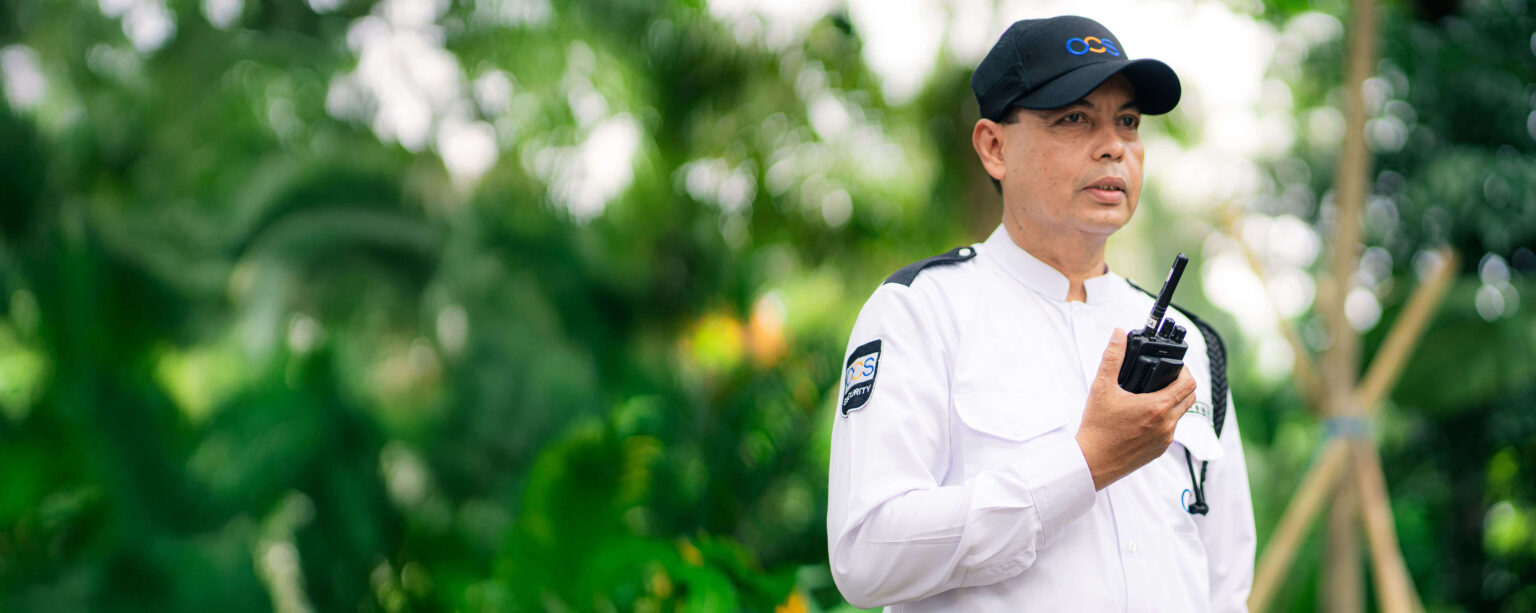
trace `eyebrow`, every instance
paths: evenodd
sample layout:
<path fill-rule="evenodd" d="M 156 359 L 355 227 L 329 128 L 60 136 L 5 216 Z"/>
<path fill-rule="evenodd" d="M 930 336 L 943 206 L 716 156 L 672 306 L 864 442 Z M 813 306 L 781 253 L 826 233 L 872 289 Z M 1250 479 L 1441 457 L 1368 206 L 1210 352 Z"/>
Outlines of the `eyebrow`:
<path fill-rule="evenodd" d="M 1051 109 L 1051 111 L 1055 111 L 1067 108 L 1076 107 L 1083 107 L 1091 110 L 1096 108 L 1094 104 L 1085 98 L 1073 102 L 1056 109 Z M 1132 99 L 1121 106 L 1119 110 L 1125 110 L 1133 108 L 1139 108 L 1136 100 Z"/>

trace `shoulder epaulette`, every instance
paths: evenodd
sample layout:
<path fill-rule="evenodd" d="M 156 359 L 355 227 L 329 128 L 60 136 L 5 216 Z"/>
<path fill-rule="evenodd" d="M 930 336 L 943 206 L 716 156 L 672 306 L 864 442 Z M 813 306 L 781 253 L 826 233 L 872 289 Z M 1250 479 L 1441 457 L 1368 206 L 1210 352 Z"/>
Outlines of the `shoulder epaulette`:
<path fill-rule="evenodd" d="M 1217 437 L 1221 435 L 1226 411 L 1228 386 L 1226 368 L 1226 357 L 1224 343 L 1215 328 L 1175 302 L 1172 306 L 1190 319 L 1191 323 L 1199 329 L 1205 339 L 1210 370 L 1210 377 L 1212 388 L 1212 425 Z M 1127 279 L 1128 283 L 1134 288 L 1156 299 L 1156 296 Z"/>
<path fill-rule="evenodd" d="M 910 287 L 911 284 L 923 270 L 931 266 L 959 263 L 974 258 L 977 250 L 968 246 L 963 246 L 951 250 L 945 253 L 924 259 L 904 267 L 891 275 L 885 280 L 884 284 L 894 283 Z"/>

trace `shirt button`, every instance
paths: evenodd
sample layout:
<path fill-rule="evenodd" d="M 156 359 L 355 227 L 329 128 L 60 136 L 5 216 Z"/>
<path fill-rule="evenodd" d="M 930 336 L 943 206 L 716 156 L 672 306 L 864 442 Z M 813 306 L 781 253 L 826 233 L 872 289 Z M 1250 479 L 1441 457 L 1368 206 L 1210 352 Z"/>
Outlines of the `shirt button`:
<path fill-rule="evenodd" d="M 1131 554 L 1135 554 L 1138 550 L 1138 545 L 1132 540 L 1128 545 L 1127 551 Z"/>
<path fill-rule="evenodd" d="M 1010 434 L 1014 436 L 1018 436 L 1022 434 L 1023 430 L 1020 426 L 1015 425 L 1008 428 Z"/>

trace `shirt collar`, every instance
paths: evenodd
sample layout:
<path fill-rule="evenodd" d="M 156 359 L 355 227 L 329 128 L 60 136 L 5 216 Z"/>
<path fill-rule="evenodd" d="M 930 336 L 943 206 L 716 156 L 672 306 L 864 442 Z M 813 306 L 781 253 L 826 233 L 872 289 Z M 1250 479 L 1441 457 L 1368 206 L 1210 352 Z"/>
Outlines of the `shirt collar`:
<path fill-rule="evenodd" d="M 1041 261 L 1014 242 L 1004 226 L 1000 225 L 983 243 L 983 251 L 997 261 L 1005 271 L 1027 287 L 1055 301 L 1065 302 L 1070 288 L 1070 283 L 1067 277 L 1049 265 Z M 1083 281 L 1088 304 L 1102 304 L 1110 298 L 1114 289 L 1125 284 L 1119 276 L 1109 271 L 1106 263 L 1104 274 Z"/>

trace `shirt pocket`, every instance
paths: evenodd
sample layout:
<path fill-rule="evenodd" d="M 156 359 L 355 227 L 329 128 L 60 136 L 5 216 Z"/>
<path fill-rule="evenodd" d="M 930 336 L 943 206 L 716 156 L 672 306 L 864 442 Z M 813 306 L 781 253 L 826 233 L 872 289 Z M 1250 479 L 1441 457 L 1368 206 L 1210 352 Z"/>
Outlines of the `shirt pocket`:
<path fill-rule="evenodd" d="M 954 396 L 955 411 L 963 427 L 958 429 L 955 443 L 960 445 L 965 475 L 969 477 L 983 470 L 998 468 L 1021 458 L 1028 449 L 1069 435 L 1070 416 L 1069 409 L 1070 400 L 1063 396 L 1054 394 L 990 392 L 980 392 Z"/>
<path fill-rule="evenodd" d="M 995 392 L 980 392 L 956 396 L 954 400 L 957 414 L 968 429 L 987 436 L 1015 442 L 1023 442 L 1066 426 L 1069 420 L 1063 404 L 1065 399 L 1055 394 L 1026 394 Z"/>

